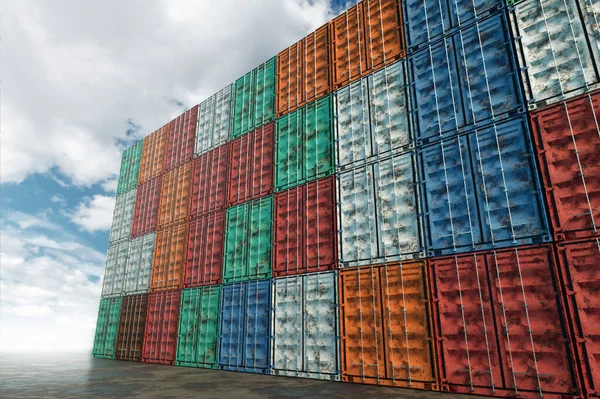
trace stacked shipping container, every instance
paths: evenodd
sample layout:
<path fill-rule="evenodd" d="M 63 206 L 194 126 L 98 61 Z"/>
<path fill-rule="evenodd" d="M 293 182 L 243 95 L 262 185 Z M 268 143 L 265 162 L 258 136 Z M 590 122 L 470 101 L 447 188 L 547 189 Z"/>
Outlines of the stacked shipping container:
<path fill-rule="evenodd" d="M 506 397 L 599 398 L 600 374 L 600 302 L 600 89 L 600 4 L 595 0 L 483 0 L 475 2 L 415 0 L 364 0 L 126 150 L 123 154 L 93 353 L 97 357 Z"/>

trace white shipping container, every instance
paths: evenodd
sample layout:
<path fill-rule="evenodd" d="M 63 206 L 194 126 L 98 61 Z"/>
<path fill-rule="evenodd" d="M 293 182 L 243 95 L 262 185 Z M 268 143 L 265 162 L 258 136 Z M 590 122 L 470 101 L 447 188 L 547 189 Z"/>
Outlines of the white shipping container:
<path fill-rule="evenodd" d="M 156 233 L 150 233 L 136 238 L 131 241 L 129 256 L 126 269 L 126 278 L 124 290 L 124 295 L 147 293 L 149 289 Z"/>
<path fill-rule="evenodd" d="M 326 272 L 278 278 L 273 280 L 272 290 L 273 294 L 271 344 L 271 374 L 299 377 L 340 381 L 339 321 L 337 283 L 337 272 Z"/>
<path fill-rule="evenodd" d="M 125 241 L 109 246 L 108 250 L 102 289 L 102 298 L 118 296 L 123 295 L 125 278 L 128 259 L 130 246 L 130 241 Z"/>
<path fill-rule="evenodd" d="M 232 84 L 230 84 L 200 104 L 198 110 L 198 123 L 196 135 L 195 152 L 195 157 L 204 153 L 227 142 L 229 135 L 230 125 L 232 94 Z"/>
<path fill-rule="evenodd" d="M 109 241 L 111 243 L 125 239 L 129 239 L 131 235 L 132 225 L 137 189 L 135 189 L 116 197 L 116 201 L 113 216 L 113 220 L 110 232 Z"/>

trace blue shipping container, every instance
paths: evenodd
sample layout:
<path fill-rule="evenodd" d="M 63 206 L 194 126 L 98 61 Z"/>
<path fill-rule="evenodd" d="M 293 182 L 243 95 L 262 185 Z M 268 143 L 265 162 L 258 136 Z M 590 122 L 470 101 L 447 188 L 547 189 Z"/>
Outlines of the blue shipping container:
<path fill-rule="evenodd" d="M 517 69 L 510 41 L 506 15 L 502 12 L 475 24 L 419 51 L 409 57 L 410 79 L 415 88 L 412 90 L 415 130 L 418 145 L 424 144 L 453 135 L 469 126 L 486 124 L 514 114 L 516 112 L 524 112 L 524 108 Z"/>
<path fill-rule="evenodd" d="M 489 249 L 506 246 L 530 244 L 549 241 L 548 223 L 531 143 L 527 120 L 525 116 L 482 128 L 422 148 L 418 151 L 419 165 L 422 184 L 423 204 L 428 255 L 434 256 Z"/>
<path fill-rule="evenodd" d="M 269 373 L 269 340 L 270 322 L 271 280 L 260 280 L 226 285 L 222 286 L 220 345 L 218 368 L 225 370 L 264 373 Z"/>

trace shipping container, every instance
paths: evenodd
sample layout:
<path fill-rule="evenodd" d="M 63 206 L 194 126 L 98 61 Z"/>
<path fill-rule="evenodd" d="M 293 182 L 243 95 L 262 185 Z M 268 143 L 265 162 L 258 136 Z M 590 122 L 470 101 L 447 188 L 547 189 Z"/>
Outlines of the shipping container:
<path fill-rule="evenodd" d="M 526 247 L 429 259 L 440 374 L 442 390 L 459 393 L 508 397 L 564 399 L 570 395 L 580 397 L 572 349 L 559 285 L 553 247 L 548 245 Z"/>
<path fill-rule="evenodd" d="M 333 80 L 336 88 L 343 86 L 377 69 L 393 62 L 406 55 L 405 47 L 402 16 L 400 0 L 363 0 L 331 21 L 332 39 L 332 66 Z"/>
<path fill-rule="evenodd" d="M 148 302 L 148 295 L 144 294 L 139 295 L 123 296 L 122 301 L 115 358 L 119 360 L 141 361 Z"/>
<path fill-rule="evenodd" d="M 198 126 L 196 134 L 195 153 L 196 157 L 226 143 L 229 139 L 231 111 L 233 85 L 229 84 L 218 92 L 198 105 Z"/>
<path fill-rule="evenodd" d="M 198 110 L 198 106 L 195 106 L 188 110 L 174 120 L 169 125 L 164 170 L 169 171 L 187 162 L 193 158 L 195 146 L 197 125 Z"/>
<path fill-rule="evenodd" d="M 329 95 L 292 112 L 277 120 L 276 135 L 276 153 L 275 178 L 276 182 L 275 191 L 280 191 L 300 184 L 331 175 L 334 171 L 333 128 L 334 117 L 333 112 L 333 95 Z"/>
<path fill-rule="evenodd" d="M 369 160 L 377 160 L 392 153 L 397 153 L 410 148 L 414 145 L 411 129 L 410 92 L 407 77 L 405 60 L 400 60 L 384 68 L 335 92 L 335 120 L 336 162 L 338 171 L 355 167 Z"/>
<path fill-rule="evenodd" d="M 141 184 L 151 179 L 162 175 L 164 168 L 167 143 L 168 127 L 169 125 L 167 124 L 145 138 L 144 141 L 141 159 L 140 161 L 139 184 Z"/>
<path fill-rule="evenodd" d="M 222 281 L 226 283 L 231 282 L 271 277 L 271 259 L 273 220 L 273 197 L 269 196 L 227 209 L 226 222 L 225 250 Z"/>
<path fill-rule="evenodd" d="M 563 102 L 531 113 L 534 136 L 537 146 L 537 153 L 541 167 L 543 180 L 555 237 L 558 241 L 589 237 L 600 236 L 600 129 L 598 125 L 600 118 L 600 91 L 567 102 Z"/>
<path fill-rule="evenodd" d="M 335 195 L 335 180 L 333 176 L 280 192 L 275 195 L 274 230 L 274 259 L 273 272 L 274 276 L 284 276 L 302 273 L 323 271 L 337 268 L 337 259 L 335 239 L 336 234 Z"/>
<path fill-rule="evenodd" d="M 112 244 L 108 247 L 102 290 L 102 298 L 118 296 L 122 295 L 125 289 L 126 273 L 130 248 L 130 241 L 123 241 L 118 243 Z"/>
<path fill-rule="evenodd" d="M 211 213 L 191 221 L 189 225 L 188 231 L 184 279 L 183 283 L 186 288 L 197 286 L 217 284 L 221 283 L 224 246 L 225 212 L 221 211 L 215 213 Z"/>
<path fill-rule="evenodd" d="M 148 363 L 168 364 L 171 365 L 175 362 L 178 328 L 178 324 L 180 309 L 181 291 L 177 290 L 169 291 L 157 292 L 149 294 L 143 349 L 142 361 Z"/>
<path fill-rule="evenodd" d="M 276 82 L 277 57 L 273 57 L 237 80 L 234 85 L 231 124 L 232 124 L 230 137 L 234 139 L 265 124 L 275 120 L 276 94 Z"/>
<path fill-rule="evenodd" d="M 263 126 L 231 142 L 228 171 L 227 186 L 227 206 L 229 207 L 273 193 L 274 135 L 275 122 Z"/>
<path fill-rule="evenodd" d="M 183 366 L 211 368 L 216 368 L 218 359 L 219 317 L 219 305 L 221 290 L 220 286 L 209 286 L 187 289 L 182 291 L 177 350 L 176 365 Z"/>
<path fill-rule="evenodd" d="M 141 235 L 156 231 L 158 218 L 162 180 L 162 176 L 158 176 L 138 185 L 136 193 L 136 197 L 132 222 L 132 226 L 131 237 L 134 238 Z"/>
<path fill-rule="evenodd" d="M 278 54 L 278 71 L 277 116 L 280 117 L 307 103 L 315 100 L 331 92 L 331 73 L 330 48 L 329 44 L 330 38 L 330 24 L 327 23 L 298 42 Z"/>
<path fill-rule="evenodd" d="M 251 281 L 222 286 L 221 296 L 220 317 L 219 356 L 218 369 L 258 373 L 269 373 L 270 352 L 269 337 L 270 330 L 271 280 L 267 280 Z"/>
<path fill-rule="evenodd" d="M 158 229 L 162 229 L 175 223 L 180 223 L 187 219 L 189 215 L 190 201 L 190 192 L 192 184 L 192 177 L 193 161 L 190 161 L 164 174 L 162 178 L 162 182 L 160 194 L 161 196 L 158 217 Z"/>
<path fill-rule="evenodd" d="M 410 80 L 413 87 L 414 126 L 418 145 L 430 142 L 454 135 L 460 130 L 482 125 L 524 112 L 518 73 L 511 45 L 509 29 L 504 13 L 497 13 L 471 26 L 463 28 L 451 35 L 416 52 L 409 57 Z"/>
<path fill-rule="evenodd" d="M 137 190 L 134 189 L 124 194 L 117 196 L 114 209 L 112 222 L 109 237 L 109 243 L 114 243 L 131 237 L 132 225 Z"/>
<path fill-rule="evenodd" d="M 158 231 L 156 238 L 155 250 L 153 259 L 150 286 L 150 291 L 158 291 L 181 288 L 183 283 L 183 278 L 186 256 L 186 248 L 188 223 L 184 222 Z"/>
<path fill-rule="evenodd" d="M 193 161 L 192 182 L 191 189 L 190 208 L 189 213 L 192 218 L 223 209 L 226 204 L 227 174 L 228 170 L 229 144 L 225 144 L 210 151 L 200 156 Z"/>
<path fill-rule="evenodd" d="M 421 148 L 418 152 L 422 186 L 422 196 L 428 256 L 436 256 L 502 247 L 539 243 L 550 241 L 550 233 L 535 160 L 531 146 L 527 121 L 524 116 L 501 123 L 497 123 Z"/>
<path fill-rule="evenodd" d="M 591 91 L 600 87 L 599 65 L 600 57 L 600 30 L 598 25 L 599 11 L 595 0 L 527 0 L 519 3 L 509 9 L 511 24 L 526 95 L 530 109 L 541 107 Z"/>
<path fill-rule="evenodd" d="M 327 272 L 273 279 L 272 285 L 271 344 L 271 374 L 288 376 L 340 381 L 340 355 L 337 272 Z"/>
<path fill-rule="evenodd" d="M 600 397 L 600 335 L 598 331 L 600 324 L 600 238 L 590 240 L 558 245 L 559 262 L 561 266 L 563 285 L 565 292 L 569 317 L 574 332 L 573 343 L 578 353 L 580 367 L 583 378 L 583 386 L 588 397 Z"/>
<path fill-rule="evenodd" d="M 129 295 L 142 293 L 146 293 L 149 291 L 155 243 L 156 233 L 150 233 L 131 240 L 129 252 L 129 256 L 127 262 L 125 283 L 124 290 L 124 295 Z"/>
<path fill-rule="evenodd" d="M 120 313 L 121 311 L 122 297 L 101 299 L 100 302 L 92 354 L 96 358 L 101 358 L 114 359 L 117 341 Z"/>
<path fill-rule="evenodd" d="M 384 385 L 431 390 L 438 390 L 435 350 L 426 265 L 424 262 L 406 262 L 404 263 L 354 268 L 340 271 L 339 281 L 340 289 L 340 320 L 342 363 L 342 381 Z"/>
<path fill-rule="evenodd" d="M 419 199 L 420 195 L 417 180 L 417 172 L 414 152 L 407 152 L 372 164 L 362 166 L 337 175 L 338 237 L 339 268 L 361 265 L 367 265 L 425 257 L 422 221 Z"/>
<path fill-rule="evenodd" d="M 117 188 L 117 195 L 123 194 L 137 187 L 138 183 L 138 178 L 143 146 L 143 141 L 138 141 L 137 143 L 126 149 L 123 153 Z"/>

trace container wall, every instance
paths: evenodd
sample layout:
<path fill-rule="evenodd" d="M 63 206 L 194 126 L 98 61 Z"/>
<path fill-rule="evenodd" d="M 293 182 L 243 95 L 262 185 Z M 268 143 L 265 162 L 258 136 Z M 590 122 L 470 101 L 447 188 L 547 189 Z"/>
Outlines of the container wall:
<path fill-rule="evenodd" d="M 421 176 L 428 252 L 430 256 L 472 251 L 495 247 L 537 243 L 549 240 L 549 231 L 535 163 L 529 141 L 529 132 L 526 118 L 518 118 L 472 131 L 421 149 L 418 155 Z"/>
<path fill-rule="evenodd" d="M 128 260 L 127 262 L 124 292 L 127 295 L 142 293 L 146 293 L 149 291 L 156 235 L 156 233 L 150 233 L 131 240 Z"/>
<path fill-rule="evenodd" d="M 187 241 L 184 286 L 191 287 L 205 285 L 217 284 L 221 282 L 222 268 L 222 264 L 224 245 L 225 212 L 221 211 L 203 216 L 190 222 Z"/>
<path fill-rule="evenodd" d="M 228 172 L 227 193 L 227 205 L 232 206 L 270 194 L 273 190 L 274 134 L 275 123 L 269 123 L 231 142 Z"/>
<path fill-rule="evenodd" d="M 93 347 L 92 355 L 97 358 L 103 358 L 114 359 L 117 342 L 118 331 L 122 300 L 122 296 L 115 298 L 109 298 L 100 300 L 99 310 Z"/>
<path fill-rule="evenodd" d="M 145 234 L 156 231 L 157 227 L 160 199 L 160 195 L 162 183 L 162 177 L 158 176 L 139 185 L 137 190 L 133 216 L 131 237 L 133 238 Z"/>
<path fill-rule="evenodd" d="M 271 288 L 271 280 L 262 280 L 224 285 L 222 289 L 221 324 L 219 346 L 220 344 L 218 365 L 219 369 L 259 373 L 268 373 L 269 367 L 269 347 Z"/>
<path fill-rule="evenodd" d="M 600 32 L 598 28 L 598 7 L 591 0 L 534 0 L 522 2 L 514 6 L 509 12 L 526 95 L 531 108 L 542 106 L 579 95 L 597 88 L 600 78 L 598 70 L 600 38 Z M 543 50 L 540 50 L 540 43 L 543 43 Z"/>
<path fill-rule="evenodd" d="M 409 68 L 414 86 L 413 101 L 415 112 L 414 124 L 418 143 L 426 143 L 450 136 L 466 126 L 482 125 L 523 111 L 520 85 L 512 48 L 509 39 L 509 30 L 504 13 L 498 13 L 472 26 L 464 28 L 454 34 L 415 53 L 409 57 Z"/>
<path fill-rule="evenodd" d="M 249 130 L 260 127 L 274 120 L 276 111 L 276 86 L 277 82 L 276 78 L 277 70 L 277 58 L 276 56 L 257 67 L 256 72 L 256 85 L 254 113 L 254 125 Z"/>
<path fill-rule="evenodd" d="M 190 161 L 166 173 L 162 178 L 161 195 L 158 218 L 158 228 L 161 229 L 172 224 L 182 222 L 188 218 L 190 205 L 190 192 L 192 184 L 192 176 L 193 162 Z"/>
<path fill-rule="evenodd" d="M 364 35 L 365 28 L 364 15 L 364 2 L 361 1 L 331 21 L 332 31 L 332 70 L 334 87 L 338 88 L 347 84 L 350 82 L 359 78 L 368 71 L 366 51 L 366 45 Z"/>
<path fill-rule="evenodd" d="M 376 70 L 381 67 L 395 61 L 401 57 L 406 55 L 401 7 L 401 0 L 364 0 L 365 29 L 365 35 L 366 55 L 367 65 L 370 71 Z"/>
<path fill-rule="evenodd" d="M 229 137 L 233 85 L 230 84 L 198 105 L 198 127 L 196 132 L 195 153 L 196 156 L 203 154 L 218 146 L 225 144 Z"/>
<path fill-rule="evenodd" d="M 183 283 L 183 275 L 185 266 L 187 233 L 188 223 L 181 223 L 158 231 L 156 238 L 156 242 L 152 267 L 150 286 L 150 291 L 160 291 L 181 288 Z"/>
<path fill-rule="evenodd" d="M 220 286 L 212 286 L 187 289 L 182 291 L 180 316 L 179 323 L 176 365 L 209 368 L 215 368 L 217 363 L 219 316 Z"/>
<path fill-rule="evenodd" d="M 147 315 L 145 331 L 142 361 L 148 363 L 173 364 L 175 360 L 181 295 L 181 291 L 170 291 L 158 292 L 149 294 Z"/>
<path fill-rule="evenodd" d="M 110 245 L 108 249 L 105 269 L 102 290 L 102 298 L 118 296 L 122 295 L 125 289 L 126 271 L 130 249 L 130 242 L 127 241 L 122 242 Z"/>
<path fill-rule="evenodd" d="M 578 393 L 577 375 L 566 322 L 564 318 L 565 313 L 557 279 L 557 270 L 552 246 L 528 247 L 435 259 L 430 260 L 435 309 L 435 321 L 439 344 L 441 378 L 444 389 L 454 392 L 507 396 L 518 392 L 524 397 L 556 397 Z"/>
<path fill-rule="evenodd" d="M 148 302 L 148 295 L 145 294 L 141 295 L 124 296 L 122 301 L 117 342 L 115 358 L 119 360 L 141 361 Z"/>
<path fill-rule="evenodd" d="M 178 117 L 169 124 L 168 139 L 165 160 L 165 170 L 168 171 L 188 161 L 193 158 L 196 138 L 197 121 L 198 113 L 198 106 L 195 106 Z"/>
<path fill-rule="evenodd" d="M 168 124 L 167 124 L 145 138 L 140 163 L 140 168 L 138 180 L 140 184 L 145 182 L 152 178 L 162 175 L 164 168 L 167 142 Z"/>
<path fill-rule="evenodd" d="M 280 117 L 296 109 L 302 105 L 304 101 L 303 95 L 305 86 L 304 79 L 305 62 L 304 54 L 306 54 L 304 47 L 306 41 L 302 40 L 281 51 L 278 55 L 278 72 L 277 76 L 278 80 L 277 101 L 277 115 Z"/>
<path fill-rule="evenodd" d="M 110 231 L 109 239 L 109 243 L 113 243 L 122 240 L 131 238 L 132 224 L 136 198 L 136 189 L 127 192 L 127 193 L 117 196 L 113 215 L 113 219 Z"/>
<path fill-rule="evenodd" d="M 228 169 L 229 145 L 225 144 L 200 156 L 193 161 L 192 182 L 190 204 L 190 217 L 196 217 L 211 212 L 222 210 L 226 204 L 227 175 Z"/>
<path fill-rule="evenodd" d="M 335 271 L 274 279 L 272 291 L 273 298 L 271 344 L 271 374 L 332 380 L 339 380 L 339 345 L 337 275 Z"/>
<path fill-rule="evenodd" d="M 600 130 L 597 123 L 600 118 L 600 92 L 582 97 L 531 113 L 532 124 L 548 203 L 556 240 L 586 238 L 600 235 L 600 162 L 598 156 L 600 152 Z"/>
<path fill-rule="evenodd" d="M 230 137 L 232 139 L 236 138 L 249 131 L 254 127 L 254 120 L 255 86 L 256 82 L 255 71 L 254 69 L 235 81 L 234 86 L 232 105 L 231 130 Z"/>
<path fill-rule="evenodd" d="M 142 155 L 143 141 L 140 141 L 135 144 L 124 151 L 121 163 L 121 167 L 117 187 L 117 195 L 123 194 L 137 187 L 140 167 L 140 160 Z"/>
<path fill-rule="evenodd" d="M 282 276 L 310 272 L 323 271 L 336 268 L 337 258 L 335 248 L 335 184 L 334 178 L 330 177 L 275 194 L 275 214 L 274 227 L 275 231 L 274 260 L 273 272 L 275 276 Z"/>

